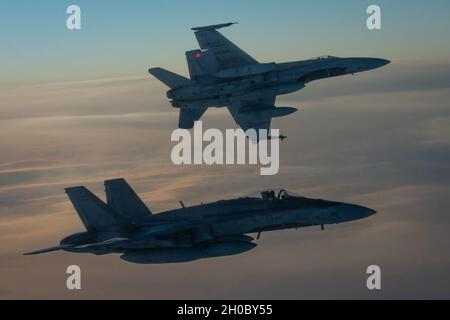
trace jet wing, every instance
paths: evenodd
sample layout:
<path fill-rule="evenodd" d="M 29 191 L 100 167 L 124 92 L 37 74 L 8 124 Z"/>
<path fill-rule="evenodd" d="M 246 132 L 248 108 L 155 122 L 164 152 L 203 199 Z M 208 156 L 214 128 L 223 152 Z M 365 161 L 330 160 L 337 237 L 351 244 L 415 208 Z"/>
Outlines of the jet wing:
<path fill-rule="evenodd" d="M 195 32 L 195 35 L 202 50 L 210 50 L 214 55 L 219 65 L 220 69 L 225 69 L 237 67 L 259 63 L 257 61 L 217 31 L 217 29 L 231 25 L 232 24 L 224 24 L 220 25 L 192 28 Z"/>
<path fill-rule="evenodd" d="M 262 99 L 258 99 L 251 101 L 247 101 L 245 100 L 233 102 L 228 105 L 228 109 L 233 117 L 236 123 L 245 131 L 249 129 L 255 129 L 258 133 L 258 130 L 263 129 L 269 130 L 271 125 L 272 115 L 272 108 L 274 107 L 276 96 L 272 96 Z"/>

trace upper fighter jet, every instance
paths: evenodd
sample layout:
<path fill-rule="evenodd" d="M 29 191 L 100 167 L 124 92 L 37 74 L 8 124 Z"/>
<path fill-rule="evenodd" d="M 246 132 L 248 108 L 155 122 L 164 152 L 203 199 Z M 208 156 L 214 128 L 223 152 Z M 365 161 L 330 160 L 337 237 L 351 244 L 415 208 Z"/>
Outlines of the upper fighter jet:
<path fill-rule="evenodd" d="M 256 247 L 254 239 L 246 234 L 257 233 L 258 237 L 262 232 L 319 225 L 323 230 L 325 225 L 341 223 L 365 218 L 375 214 L 374 210 L 356 205 L 324 200 L 310 199 L 294 195 L 284 190 L 271 190 L 262 192 L 255 196 L 250 196 L 187 207 L 181 202 L 181 208 L 157 214 L 151 212 L 124 179 L 105 181 L 107 203 L 105 203 L 84 187 L 67 188 L 66 192 L 88 231 L 71 235 L 63 239 L 58 246 L 29 253 L 36 254 L 59 250 L 80 253 L 92 253 L 98 255 L 121 253 L 121 259 L 129 262 L 142 264 L 187 262 L 200 259 L 240 254 Z"/>
<path fill-rule="evenodd" d="M 194 121 L 198 121 L 209 107 L 222 107 L 227 106 L 237 124 L 245 131 L 249 129 L 270 129 L 271 118 L 285 116 L 297 111 L 294 107 L 276 107 L 275 102 L 278 95 L 289 94 L 304 88 L 307 83 L 317 80 L 348 74 L 353 74 L 381 67 L 391 62 L 385 59 L 371 58 L 342 58 L 330 56 L 325 56 L 308 60 L 284 63 L 260 63 L 238 47 L 216 30 L 235 24 L 228 23 L 216 25 L 192 28 L 200 46 L 200 50 L 186 51 L 186 56 L 190 74 L 190 79 L 181 76 L 161 68 L 149 68 L 150 73 L 170 88 L 167 94 L 173 107 L 180 109 L 179 128 L 189 129 L 193 127 Z"/>

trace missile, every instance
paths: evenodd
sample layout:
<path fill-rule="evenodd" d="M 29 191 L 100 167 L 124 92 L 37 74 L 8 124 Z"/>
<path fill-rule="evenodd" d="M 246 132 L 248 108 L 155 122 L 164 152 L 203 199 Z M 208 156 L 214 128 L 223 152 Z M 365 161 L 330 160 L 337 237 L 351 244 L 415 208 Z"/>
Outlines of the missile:
<path fill-rule="evenodd" d="M 269 136 L 268 139 L 270 140 L 275 139 L 279 139 L 282 143 L 285 139 L 289 138 L 288 137 L 282 134 L 278 136 Z"/>

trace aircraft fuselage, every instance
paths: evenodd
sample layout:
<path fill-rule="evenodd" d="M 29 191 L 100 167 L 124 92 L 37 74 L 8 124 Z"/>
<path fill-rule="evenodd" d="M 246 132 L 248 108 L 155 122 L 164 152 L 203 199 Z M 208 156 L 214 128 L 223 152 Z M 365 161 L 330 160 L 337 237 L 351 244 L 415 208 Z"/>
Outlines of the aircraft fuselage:
<path fill-rule="evenodd" d="M 294 195 L 284 190 L 270 190 L 262 192 L 255 196 L 250 196 L 187 207 L 183 203 L 181 208 L 156 214 L 151 212 L 134 192 L 124 179 L 105 180 L 105 189 L 108 203 L 105 203 L 83 186 L 66 188 L 66 192 L 85 226 L 87 231 L 67 236 L 56 246 L 27 253 L 32 255 L 61 250 L 77 253 L 90 253 L 98 255 L 121 253 L 121 259 L 135 263 L 171 263 L 192 261 L 205 258 L 236 255 L 253 249 L 256 245 L 248 234 L 263 232 L 319 225 L 323 230 L 325 225 L 341 223 L 365 218 L 377 213 L 373 210 L 362 206 L 318 199 L 312 199 Z"/>
<path fill-rule="evenodd" d="M 309 60 L 276 64 L 260 64 L 262 73 L 258 73 L 258 69 L 250 70 L 246 66 L 247 74 L 242 67 L 231 70 L 225 70 L 225 73 L 219 74 L 223 77 L 209 77 L 203 80 L 195 81 L 192 85 L 170 90 L 166 93 L 173 107 L 180 108 L 193 108 L 224 107 L 238 100 L 253 100 L 270 95 L 281 95 L 293 93 L 304 88 L 307 83 L 317 80 L 349 74 L 353 74 L 378 68 L 388 64 L 388 60 L 373 58 L 347 58 L 328 57 Z M 265 67 L 274 65 L 272 69 Z"/>
<path fill-rule="evenodd" d="M 266 199 L 251 197 L 228 200 L 224 200 L 213 203 L 177 209 L 150 216 L 133 230 L 124 230 L 106 234 L 98 233 L 92 234 L 86 233 L 76 234 L 68 237 L 61 242 L 62 246 L 73 243 L 105 241 L 103 246 L 96 246 L 94 251 L 90 246 L 82 247 L 68 248 L 67 251 L 78 252 L 88 252 L 98 254 L 102 254 L 140 249 L 189 248 L 215 243 L 231 242 L 235 243 L 246 242 L 254 240 L 242 235 L 247 234 L 312 226 L 322 226 L 341 223 L 365 218 L 373 215 L 375 211 L 361 206 L 324 200 L 311 199 L 300 197 L 278 197 Z M 177 222 L 191 222 L 197 226 L 181 232 L 168 236 L 148 238 L 144 236 L 154 229 L 167 223 L 175 223 Z M 116 243 L 112 246 L 104 239 L 109 237 L 113 239 L 123 237 L 128 240 L 121 243 Z"/>

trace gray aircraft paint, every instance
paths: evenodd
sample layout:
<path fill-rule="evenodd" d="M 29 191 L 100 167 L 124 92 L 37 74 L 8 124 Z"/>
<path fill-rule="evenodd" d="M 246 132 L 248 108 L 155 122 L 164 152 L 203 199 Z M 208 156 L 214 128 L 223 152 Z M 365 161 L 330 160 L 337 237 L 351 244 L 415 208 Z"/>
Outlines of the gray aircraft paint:
<path fill-rule="evenodd" d="M 389 60 L 374 58 L 343 58 L 327 56 L 301 61 L 282 63 L 260 63 L 230 41 L 216 30 L 233 25 L 234 23 L 222 24 L 202 27 L 192 28 L 201 48 L 185 52 L 190 74 L 190 79 L 181 76 L 160 68 L 150 68 L 149 72 L 171 89 L 166 93 L 172 106 L 180 109 L 179 128 L 190 129 L 194 126 L 194 122 L 199 120 L 209 107 L 227 107 L 238 125 L 245 131 L 249 129 L 270 129 L 272 118 L 286 116 L 295 112 L 296 108 L 275 106 L 276 97 L 301 90 L 310 82 L 323 79 L 362 72 L 379 68 L 388 64 Z"/>
<path fill-rule="evenodd" d="M 318 199 L 311 199 L 294 195 L 284 190 L 271 190 L 262 192 L 257 196 L 249 196 L 176 209 L 153 215 L 124 179 L 106 180 L 108 205 L 84 187 L 73 187 L 66 190 L 73 205 L 86 227 L 87 231 L 70 235 L 63 239 L 58 246 L 27 253 L 36 254 L 60 250 L 78 253 L 92 253 L 98 255 L 121 253 L 123 260 L 136 263 L 172 263 L 193 261 L 201 259 L 239 254 L 253 249 L 256 245 L 248 234 L 303 227 L 336 224 L 366 218 L 377 213 L 373 210 L 362 206 Z M 110 202 L 114 197 L 116 201 Z"/>

